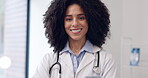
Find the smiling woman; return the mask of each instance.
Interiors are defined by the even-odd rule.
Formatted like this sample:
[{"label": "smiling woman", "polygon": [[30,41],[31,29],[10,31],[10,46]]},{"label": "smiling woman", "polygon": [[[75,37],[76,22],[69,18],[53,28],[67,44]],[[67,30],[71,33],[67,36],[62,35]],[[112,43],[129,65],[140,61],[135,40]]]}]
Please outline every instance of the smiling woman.
[{"label": "smiling woman", "polygon": [[116,72],[116,67],[112,55],[108,53],[103,50],[102,45],[105,43],[106,39],[109,35],[110,20],[109,17],[110,15],[106,6],[99,0],[53,0],[47,11],[45,12],[44,17],[44,21],[43,21],[45,29],[45,34],[48,40],[48,42],[54,49],[52,52],[50,49],[50,53],[45,54],[44,58],[38,66],[33,78],[89,78],[87,77],[96,78],[115,78]]},{"label": "smiling woman", "polygon": [[[73,44],[74,44],[78,42],[79,43],[84,44],[86,40],[86,34],[88,30],[88,25],[86,17],[84,12],[82,8],[77,4],[74,4],[70,5],[67,9],[66,14],[64,19],[65,29],[66,32],[69,36],[70,46],[73,47],[72,43]],[[78,46],[77,49],[73,48],[72,47],[72,51],[75,52],[73,53],[77,55],[81,49],[83,45],[81,46],[76,45]]]}]

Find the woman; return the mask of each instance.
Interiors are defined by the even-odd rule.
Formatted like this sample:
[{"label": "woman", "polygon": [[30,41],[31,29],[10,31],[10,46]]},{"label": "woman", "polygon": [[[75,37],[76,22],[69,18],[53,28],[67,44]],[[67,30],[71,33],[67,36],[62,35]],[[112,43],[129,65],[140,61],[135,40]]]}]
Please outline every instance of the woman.
[{"label": "woman", "polygon": [[45,14],[44,25],[46,30],[45,31],[46,36],[48,39],[48,43],[50,43],[52,48],[53,47],[54,47],[54,51],[49,53],[45,55],[40,65],[39,65],[33,78],[115,78],[116,70],[116,69],[112,55],[107,53],[102,50],[102,46],[105,42],[107,36],[108,38],[109,34],[109,27],[110,23],[108,10],[104,4],[99,0],[54,0],[48,9]]}]

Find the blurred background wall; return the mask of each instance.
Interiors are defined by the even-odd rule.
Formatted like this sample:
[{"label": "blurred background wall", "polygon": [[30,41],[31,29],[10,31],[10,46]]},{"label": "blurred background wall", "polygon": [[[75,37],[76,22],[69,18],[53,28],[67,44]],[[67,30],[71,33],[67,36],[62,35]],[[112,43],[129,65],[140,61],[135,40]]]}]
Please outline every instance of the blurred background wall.
[{"label": "blurred background wall", "polygon": [[47,43],[47,39],[45,38],[43,22],[43,15],[47,9],[50,4],[50,1],[52,0],[31,0],[30,3],[30,24],[29,29],[30,27],[29,42],[30,42],[29,45],[29,78],[31,78],[35,71],[37,66],[40,62],[45,54],[50,52],[53,51],[51,47],[50,49],[50,45]]},{"label": "blurred background wall", "polygon": [[[0,23],[2,29],[0,29],[1,31],[0,30],[2,36],[0,36],[3,42],[2,43],[3,46],[1,50],[0,51],[4,51],[2,52],[0,52],[1,53],[1,57],[4,56],[6,56],[10,58],[11,60],[11,66],[7,69],[1,70],[4,68],[0,68],[0,70],[4,73],[0,73],[0,78],[25,78],[25,74],[26,56],[26,43],[27,21],[27,0],[0,0],[0,2],[3,2],[0,4],[4,6],[0,8],[3,8],[3,13],[0,18],[1,18],[1,25]],[[8,65],[8,62],[10,61],[3,61],[1,60],[2,63],[0,63],[4,65],[2,66]]]}]

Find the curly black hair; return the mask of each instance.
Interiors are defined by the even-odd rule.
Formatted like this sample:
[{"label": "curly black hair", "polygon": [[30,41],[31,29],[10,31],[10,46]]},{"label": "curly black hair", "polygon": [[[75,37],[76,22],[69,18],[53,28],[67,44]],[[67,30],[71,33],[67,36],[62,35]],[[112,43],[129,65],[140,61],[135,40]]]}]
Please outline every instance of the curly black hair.
[{"label": "curly black hair", "polygon": [[43,21],[45,29],[45,34],[48,39],[48,43],[50,43],[52,48],[53,46],[55,52],[60,52],[65,46],[68,40],[68,36],[65,30],[64,25],[64,19],[67,7],[72,4],[78,4],[83,9],[86,16],[86,17],[88,24],[88,32],[86,33],[86,37],[92,44],[97,46],[101,48],[102,48],[101,46],[105,43],[106,37],[109,37],[110,33],[110,21],[109,17],[110,15],[108,10],[104,3],[103,3],[99,0],[53,0],[48,8],[48,9],[44,15],[44,21]]}]

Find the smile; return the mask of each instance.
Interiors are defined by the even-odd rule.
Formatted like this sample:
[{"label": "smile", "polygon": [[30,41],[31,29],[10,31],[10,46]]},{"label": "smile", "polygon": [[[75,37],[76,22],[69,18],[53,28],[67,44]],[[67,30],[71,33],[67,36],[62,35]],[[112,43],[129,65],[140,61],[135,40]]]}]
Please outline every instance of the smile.
[{"label": "smile", "polygon": [[83,28],[79,29],[70,29],[71,32],[75,33],[79,33],[82,29]]}]

